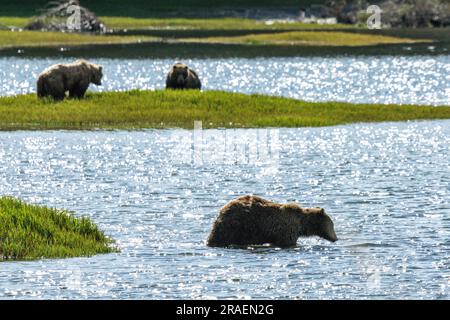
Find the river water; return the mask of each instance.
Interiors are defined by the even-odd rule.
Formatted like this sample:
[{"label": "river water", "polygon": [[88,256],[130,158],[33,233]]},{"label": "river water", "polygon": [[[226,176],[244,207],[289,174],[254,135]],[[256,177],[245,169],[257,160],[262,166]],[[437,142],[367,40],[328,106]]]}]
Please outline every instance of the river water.
[{"label": "river water", "polygon": [[[106,234],[116,239],[121,252],[85,258],[42,260],[29,262],[0,262],[0,298],[98,298],[144,299],[211,298],[286,298],[290,299],[397,298],[450,298],[450,120],[399,123],[359,124],[321,128],[208,130],[89,131],[0,132],[0,194],[19,197],[30,202],[73,210],[77,216],[90,216]],[[339,241],[332,243],[316,238],[299,239],[297,247],[285,250],[268,247],[241,249],[208,248],[205,241],[220,207],[233,198],[250,192],[279,202],[294,201],[304,206],[323,206],[333,219]]]},{"label": "river water", "polygon": [[[353,56],[272,58],[247,59],[239,58],[205,59],[187,59],[183,61],[199,72],[205,90],[222,90],[247,93],[258,93],[289,97],[310,101],[342,101],[356,103],[384,103],[442,105],[450,105],[450,55],[439,56],[376,56]],[[103,59],[91,60],[104,66],[105,74],[103,81],[104,85],[100,87],[91,86],[92,91],[107,91],[137,89],[164,89],[166,72],[175,61],[171,59]],[[74,59],[0,57],[0,96],[35,92],[35,81],[39,73],[47,67],[56,63],[72,61]]]}]

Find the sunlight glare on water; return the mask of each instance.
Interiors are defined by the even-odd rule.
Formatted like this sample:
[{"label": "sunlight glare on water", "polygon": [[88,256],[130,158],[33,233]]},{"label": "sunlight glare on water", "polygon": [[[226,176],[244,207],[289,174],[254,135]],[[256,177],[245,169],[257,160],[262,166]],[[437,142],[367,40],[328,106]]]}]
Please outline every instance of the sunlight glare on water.
[{"label": "sunlight glare on water", "polygon": [[[220,298],[307,298],[311,299],[350,298],[449,298],[450,258],[450,121],[434,121],[353,125],[322,128],[278,129],[280,148],[275,162],[266,163],[209,161],[207,156],[200,165],[182,160],[173,155],[193,132],[188,130],[163,130],[96,132],[0,132],[0,193],[18,197],[31,202],[75,211],[76,215],[90,216],[106,233],[116,239],[122,252],[85,258],[0,263],[0,298],[126,298],[149,299]],[[253,193],[279,202],[294,201],[306,207],[323,206],[333,218],[339,241],[331,243],[315,238],[300,239],[297,247],[285,250],[269,247],[242,249],[206,248],[205,240],[220,207],[233,198],[248,193]],[[235,133],[242,137],[254,137],[255,129],[226,129],[227,134]]]},{"label": "sunlight glare on water", "polygon": [[[441,56],[421,56],[399,57],[386,56],[374,57],[308,57],[247,59],[239,58],[217,59],[188,59],[184,61],[199,73],[204,90],[221,90],[246,93],[258,93],[295,98],[308,101],[342,101],[358,103],[384,103],[442,105],[450,105],[450,55]],[[103,87],[90,86],[91,91],[111,91],[135,89],[164,89],[167,70],[176,61],[165,59],[92,59],[92,62],[104,65]],[[35,92],[35,81],[39,73],[52,64],[73,61],[66,59],[40,59],[0,58],[0,96]]]}]

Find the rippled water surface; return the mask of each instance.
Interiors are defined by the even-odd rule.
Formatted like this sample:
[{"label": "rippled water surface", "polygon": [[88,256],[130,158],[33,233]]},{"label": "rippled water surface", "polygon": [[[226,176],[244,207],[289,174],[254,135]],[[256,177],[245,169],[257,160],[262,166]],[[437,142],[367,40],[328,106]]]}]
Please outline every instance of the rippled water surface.
[{"label": "rippled water surface", "polygon": [[[116,239],[122,252],[85,258],[0,263],[0,298],[135,298],[142,299],[193,298],[450,298],[450,120],[403,123],[363,124],[312,129],[232,130],[206,130],[202,133],[203,149],[196,149],[194,131],[167,130],[96,132],[0,132],[0,194],[9,194],[32,202],[73,210],[78,215],[88,215],[109,235]],[[339,242],[331,243],[316,238],[300,239],[296,248],[284,250],[267,247],[248,249],[222,249],[205,247],[205,240],[220,207],[233,197],[251,192],[278,201],[295,201],[304,206],[325,207],[334,220]],[[258,149],[244,148],[245,157],[215,148],[226,145],[225,150],[240,150],[237,142],[257,141]],[[266,149],[270,151],[263,157],[258,151]]]},{"label": "rippled water surface", "polygon": [[[365,103],[389,103],[443,105],[450,105],[450,56],[444,56],[378,57],[314,57],[243,59],[219,59],[185,60],[188,64],[199,72],[205,90],[223,90],[250,93],[260,93],[291,97],[309,101],[341,101]],[[160,89],[164,87],[166,73],[173,60],[150,59],[134,60],[97,59],[93,62],[104,64],[105,70],[104,86],[100,87],[90,86],[93,91],[125,90],[134,88],[145,89]],[[48,66],[60,62],[66,62],[70,60],[52,59],[0,58],[0,95],[35,92],[35,80],[38,74]]]}]

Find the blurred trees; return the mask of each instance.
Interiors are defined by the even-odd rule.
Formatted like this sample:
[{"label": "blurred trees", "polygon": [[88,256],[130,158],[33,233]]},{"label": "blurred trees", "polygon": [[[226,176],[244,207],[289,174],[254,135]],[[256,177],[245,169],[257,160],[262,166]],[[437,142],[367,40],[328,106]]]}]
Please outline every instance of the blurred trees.
[{"label": "blurred trees", "polygon": [[374,3],[363,0],[328,0],[325,5],[327,11],[327,15],[336,17],[338,22],[354,24],[357,23],[365,23],[367,17],[366,10],[369,5],[374,4],[378,5],[382,9],[381,17],[381,21],[384,26],[393,27],[422,28],[420,27],[445,27],[450,26],[450,3],[442,0],[390,0],[378,1]]}]

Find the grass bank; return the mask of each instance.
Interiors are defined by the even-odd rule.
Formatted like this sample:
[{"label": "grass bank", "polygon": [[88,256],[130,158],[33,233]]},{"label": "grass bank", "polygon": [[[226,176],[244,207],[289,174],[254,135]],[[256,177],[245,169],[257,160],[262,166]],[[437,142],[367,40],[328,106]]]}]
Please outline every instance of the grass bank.
[{"label": "grass bank", "polygon": [[318,24],[309,24],[298,22],[288,22],[266,21],[242,18],[229,18],[231,17],[202,19],[196,18],[168,18],[164,19],[154,18],[141,18],[119,17],[100,17],[102,21],[108,28],[117,29],[158,29],[181,30],[287,30],[285,29],[294,30],[329,29],[357,29],[352,25],[336,24],[332,25]]},{"label": "grass bank", "polygon": [[87,45],[110,44],[128,44],[154,41],[156,38],[148,36],[114,36],[82,34],[77,34],[57,32],[22,31],[14,31],[0,30],[0,48],[18,47],[16,48],[31,47],[60,46],[61,45],[67,46],[76,45]]},{"label": "grass bank", "polygon": [[[334,29],[357,29],[353,25],[337,24],[331,25],[309,24],[298,22],[280,22],[274,21],[272,22],[252,19],[227,17],[215,18],[141,18],[114,16],[100,16],[99,19],[110,29],[127,29],[132,30],[136,29],[141,30],[153,30],[155,29],[170,30],[259,30],[263,29],[270,30],[287,30]],[[22,17],[0,16],[0,25],[5,26],[23,28],[31,21],[31,17]]]},{"label": "grass bank", "polygon": [[436,119],[450,119],[450,107],[415,106],[360,104],[353,104],[337,102],[311,103],[287,98],[213,91],[200,92],[191,90],[185,91],[141,91],[136,90],[124,92],[90,93],[85,99],[79,100],[68,99],[61,102],[54,102],[50,100],[38,100],[34,94],[0,98],[0,130],[30,130],[65,129],[83,130],[94,129],[131,129],[154,128],[192,128],[195,120],[203,121],[203,128],[301,127],[329,126],[359,122],[373,122]]},{"label": "grass bank", "polygon": [[112,245],[112,240],[106,237],[89,218],[76,218],[68,212],[49,208],[42,206],[26,204],[20,200],[8,197],[0,197],[0,261],[9,260],[30,260],[44,258],[62,258],[86,256],[117,251]]},{"label": "grass bank", "polygon": [[235,44],[256,45],[281,45],[304,46],[367,46],[372,45],[409,43],[430,42],[431,40],[400,38],[391,36],[387,36],[368,34],[363,34],[340,32],[318,31],[295,31],[291,32],[287,32],[263,34],[250,34],[241,36],[229,37],[217,37],[195,38],[183,39],[182,41],[188,42],[211,43]]},{"label": "grass bank", "polygon": [[[329,25],[307,24],[298,22],[288,23],[277,22],[269,23],[260,20],[240,18],[210,18],[206,19],[192,18],[142,18],[102,16],[101,19],[107,27],[114,30],[113,35],[94,35],[51,32],[36,32],[26,31],[20,32],[0,31],[0,49],[12,48],[60,46],[68,46],[118,44],[146,43],[150,42],[191,43],[200,43],[204,45],[224,44],[243,45],[295,46],[300,47],[310,46],[359,47],[378,45],[413,44],[435,41],[445,41],[450,34],[447,29],[439,33],[425,30],[402,33],[395,30],[380,30],[372,31],[350,25]],[[18,17],[8,17],[2,16],[0,20],[0,26],[24,27],[30,19]],[[417,35],[424,35],[423,39]]]},{"label": "grass bank", "polygon": [[0,16],[0,27],[13,27],[22,28],[27,25],[27,24],[30,20],[30,18],[20,17],[16,17]]},{"label": "grass bank", "polygon": [[[328,31],[297,31],[269,33],[262,33],[260,29],[258,34],[246,34],[239,36],[218,36],[210,37],[206,33],[204,37],[178,38],[170,38],[170,42],[174,44],[185,43],[220,44],[247,45],[296,46],[300,47],[311,46],[364,46],[429,42],[432,40],[413,39],[371,34],[362,34],[346,32]],[[70,46],[81,46],[85,45],[94,46],[112,44],[136,44],[154,42],[160,42],[169,40],[169,38],[149,35],[97,35],[54,32],[24,31],[16,31],[0,30],[0,49],[15,48]],[[226,29],[220,32],[226,32]]]}]

